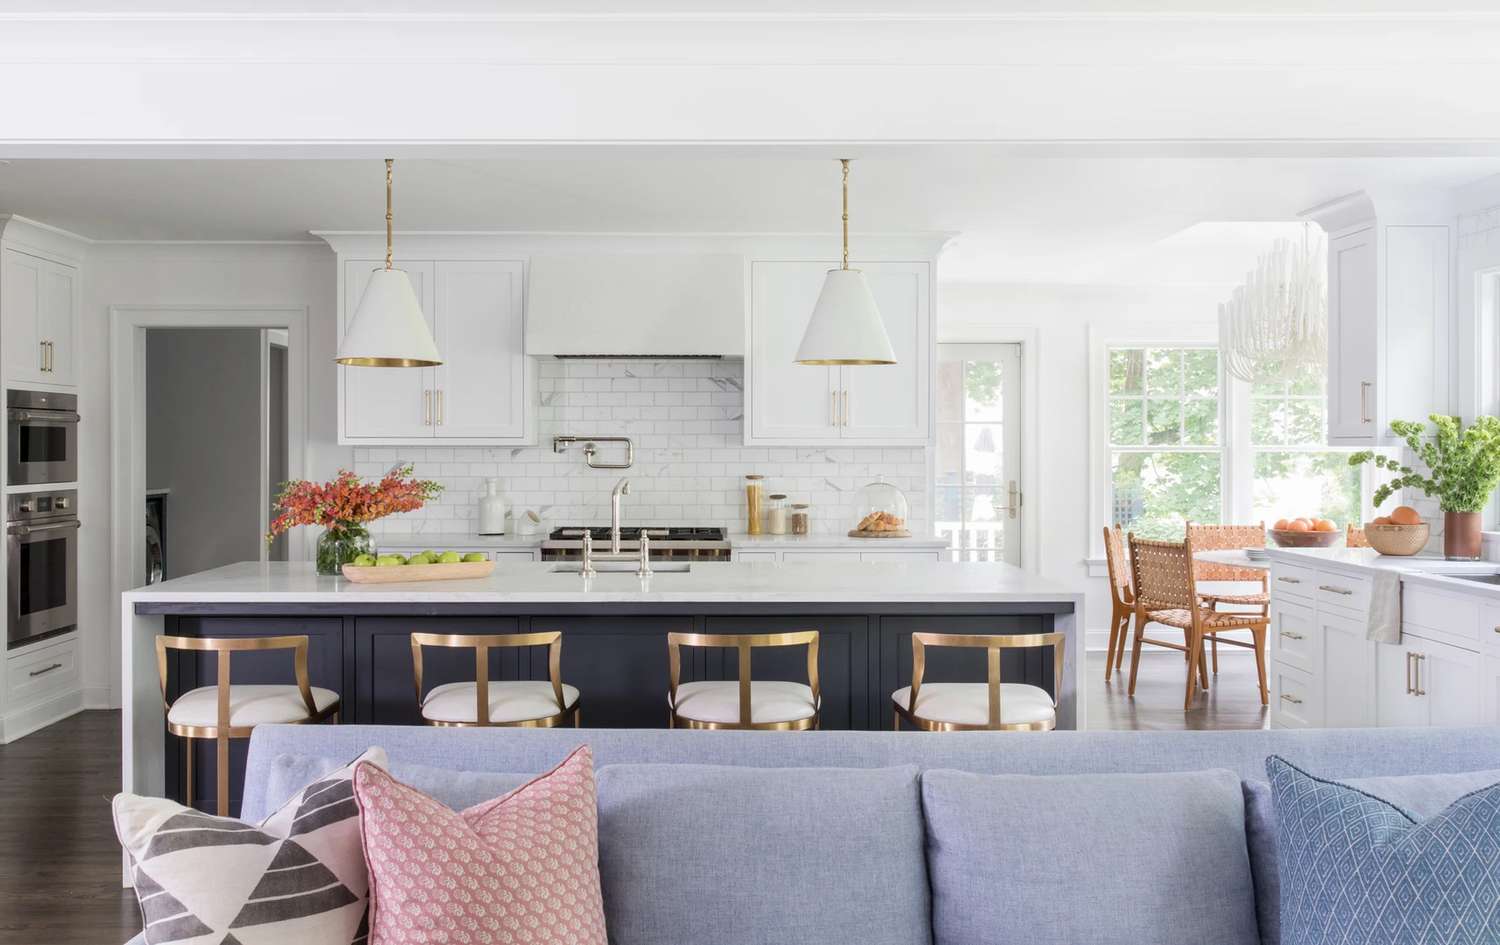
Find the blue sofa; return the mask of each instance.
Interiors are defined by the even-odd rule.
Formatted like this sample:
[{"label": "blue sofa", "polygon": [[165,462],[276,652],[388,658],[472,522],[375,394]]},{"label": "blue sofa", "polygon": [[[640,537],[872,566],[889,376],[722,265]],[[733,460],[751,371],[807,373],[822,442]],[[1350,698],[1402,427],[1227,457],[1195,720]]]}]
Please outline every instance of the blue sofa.
[{"label": "blue sofa", "polygon": [[1273,815],[1264,783],[1266,757],[1274,753],[1327,778],[1349,779],[1418,813],[1435,812],[1472,787],[1500,780],[1500,729],[1390,729],[1230,732],[883,733],[879,732],[756,733],[641,730],[440,729],[363,726],[265,726],[251,738],[243,814],[259,820],[303,784],[377,744],[388,751],[393,773],[458,808],[502,792],[553,766],[581,742],[592,745],[599,784],[601,872],[611,941],[626,945],[774,945],[841,940],[868,945],[984,945],[989,942],[1279,945]]}]

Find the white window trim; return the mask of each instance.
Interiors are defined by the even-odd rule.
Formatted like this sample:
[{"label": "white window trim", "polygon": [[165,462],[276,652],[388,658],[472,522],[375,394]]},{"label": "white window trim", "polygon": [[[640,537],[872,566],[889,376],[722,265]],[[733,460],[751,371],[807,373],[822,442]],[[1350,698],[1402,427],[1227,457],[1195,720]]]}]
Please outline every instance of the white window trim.
[{"label": "white window trim", "polygon": [[[1109,522],[1108,435],[1108,350],[1115,347],[1188,347],[1218,344],[1218,326],[1211,323],[1146,323],[1125,326],[1091,323],[1088,327],[1089,358],[1088,387],[1089,415],[1089,524],[1087,569],[1090,577],[1107,577],[1102,535]],[[1221,390],[1227,395],[1220,398],[1220,449],[1223,457],[1221,499],[1227,520],[1248,516],[1253,501],[1250,478],[1248,456],[1254,450],[1249,441],[1251,397],[1248,383],[1224,376],[1220,358]],[[1375,483],[1370,465],[1364,466],[1361,479],[1361,503],[1367,517],[1372,512]]]}]

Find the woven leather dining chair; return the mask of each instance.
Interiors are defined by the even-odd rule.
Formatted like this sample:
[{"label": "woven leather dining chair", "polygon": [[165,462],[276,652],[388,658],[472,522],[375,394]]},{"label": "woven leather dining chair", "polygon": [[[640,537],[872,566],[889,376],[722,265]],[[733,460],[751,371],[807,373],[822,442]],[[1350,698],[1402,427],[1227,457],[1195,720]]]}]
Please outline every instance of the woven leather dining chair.
[{"label": "woven leather dining chair", "polygon": [[[1260,583],[1261,591],[1247,594],[1227,594],[1209,593],[1201,595],[1203,601],[1212,610],[1219,610],[1221,604],[1236,607],[1259,607],[1263,615],[1268,614],[1270,598],[1267,588],[1267,571],[1260,569],[1245,568],[1194,559],[1194,576],[1197,581],[1227,581]],[[1266,544],[1266,530],[1263,522],[1256,525],[1212,525],[1187,523],[1186,530],[1195,552],[1211,550],[1238,550],[1248,548],[1264,548]],[[1216,631],[1209,631],[1208,637],[1211,648],[1212,672],[1216,676],[1219,672],[1218,655],[1219,638]]]},{"label": "woven leather dining chair", "polygon": [[1129,628],[1135,609],[1130,567],[1126,557],[1123,532],[1119,524],[1104,528],[1104,542],[1111,597],[1111,616],[1104,679],[1109,682],[1112,672],[1120,668],[1129,638]]}]

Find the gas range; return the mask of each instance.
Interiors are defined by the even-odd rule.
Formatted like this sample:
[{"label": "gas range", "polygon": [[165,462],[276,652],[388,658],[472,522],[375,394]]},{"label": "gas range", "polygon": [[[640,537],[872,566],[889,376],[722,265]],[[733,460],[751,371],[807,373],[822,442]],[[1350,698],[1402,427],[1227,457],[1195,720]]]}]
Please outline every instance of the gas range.
[{"label": "gas range", "polygon": [[[651,546],[650,559],[729,560],[731,547],[721,527],[675,526],[621,527],[621,550],[625,552],[637,551],[642,533],[649,535]],[[610,528],[606,526],[585,527],[576,526],[555,528],[540,545],[543,560],[563,560],[581,557],[584,533],[591,534],[596,551],[609,550]]]}]

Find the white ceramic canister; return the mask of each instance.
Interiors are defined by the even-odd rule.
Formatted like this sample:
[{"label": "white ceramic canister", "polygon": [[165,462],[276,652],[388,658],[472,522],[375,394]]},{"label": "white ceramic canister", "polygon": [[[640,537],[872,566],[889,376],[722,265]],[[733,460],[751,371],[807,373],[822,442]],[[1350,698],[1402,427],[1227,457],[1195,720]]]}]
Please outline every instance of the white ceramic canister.
[{"label": "white ceramic canister", "polygon": [[506,502],[500,491],[500,480],[496,478],[487,478],[485,493],[481,496],[478,506],[478,534],[483,535],[505,535]]}]

